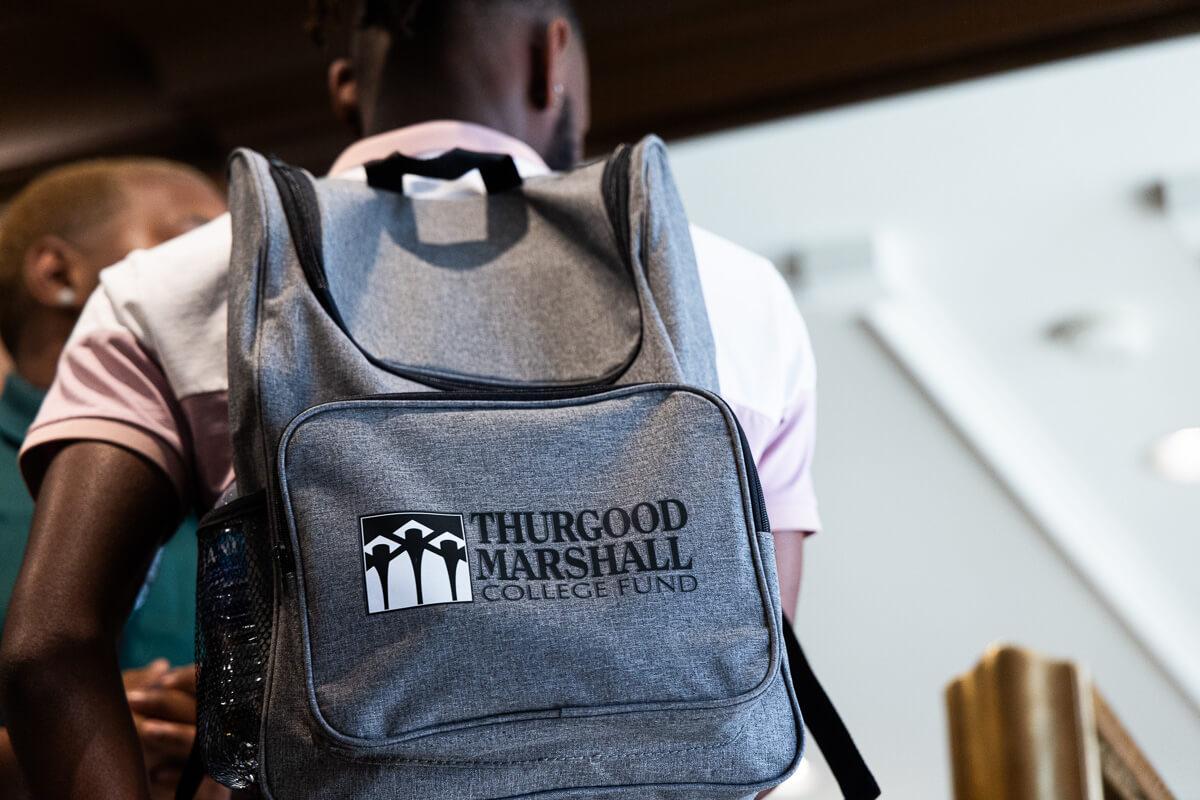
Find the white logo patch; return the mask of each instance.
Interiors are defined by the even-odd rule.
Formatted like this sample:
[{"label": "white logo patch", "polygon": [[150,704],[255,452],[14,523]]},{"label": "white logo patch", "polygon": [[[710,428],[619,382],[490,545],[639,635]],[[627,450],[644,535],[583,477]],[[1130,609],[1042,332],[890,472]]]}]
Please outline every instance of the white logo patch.
[{"label": "white logo patch", "polygon": [[362,517],[360,521],[368,612],[372,614],[412,607],[473,601],[468,563],[462,515],[428,512],[399,512]]}]

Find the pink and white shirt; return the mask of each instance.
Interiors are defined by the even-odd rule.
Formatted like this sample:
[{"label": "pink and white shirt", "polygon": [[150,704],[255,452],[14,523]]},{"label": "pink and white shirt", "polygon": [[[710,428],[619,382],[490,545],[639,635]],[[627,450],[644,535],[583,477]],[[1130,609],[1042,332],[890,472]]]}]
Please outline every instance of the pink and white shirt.
[{"label": "pink and white shirt", "polygon": [[[181,501],[206,511],[233,479],[227,412],[226,287],[231,240],[230,216],[226,215],[151,250],[134,252],[101,273],[99,287],[90,298],[60,360],[57,376],[22,447],[21,462],[26,481],[36,492],[47,458],[59,445],[76,440],[103,440],[136,452],[162,468],[176,488]],[[704,297],[714,337],[721,393],[742,422],[758,468],[774,530],[814,532],[820,527],[811,473],[815,434],[815,367],[807,332],[787,286],[770,262],[695,226],[691,229]],[[524,177],[550,171],[536,152],[520,141],[493,130],[461,122],[437,121],[407,127],[361,140],[347,149],[336,161],[330,174],[347,179],[364,180],[362,164],[398,151],[415,156],[432,156],[454,147],[511,154]],[[447,189],[438,182],[418,181],[408,191],[439,193]],[[455,181],[457,191],[483,191],[476,175]]]}]

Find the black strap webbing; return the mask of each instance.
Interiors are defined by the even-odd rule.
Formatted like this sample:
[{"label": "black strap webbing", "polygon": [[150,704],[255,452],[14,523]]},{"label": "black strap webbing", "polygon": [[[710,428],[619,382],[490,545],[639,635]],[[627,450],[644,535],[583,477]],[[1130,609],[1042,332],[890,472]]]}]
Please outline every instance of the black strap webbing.
[{"label": "black strap webbing", "polygon": [[182,772],[175,794],[176,800],[193,800],[205,775],[205,770],[199,736],[194,742]]},{"label": "black strap webbing", "polygon": [[881,795],[881,791],[843,722],[811,669],[790,623],[785,620],[783,627],[785,644],[791,677],[806,726],[818,744],[846,800],[873,800]]},{"label": "black strap webbing", "polygon": [[512,157],[502,153],[484,153],[455,148],[434,158],[426,159],[414,158],[396,153],[384,159],[368,162],[365,166],[368,185],[397,192],[403,192],[403,176],[408,174],[448,180],[455,179],[472,170],[478,170],[489,194],[494,194],[510,190],[522,184],[522,180]]}]

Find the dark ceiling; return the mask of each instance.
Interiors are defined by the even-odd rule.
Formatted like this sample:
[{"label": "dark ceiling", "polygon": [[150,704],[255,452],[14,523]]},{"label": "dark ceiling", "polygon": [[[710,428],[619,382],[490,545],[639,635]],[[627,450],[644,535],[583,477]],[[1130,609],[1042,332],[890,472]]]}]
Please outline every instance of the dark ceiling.
[{"label": "dark ceiling", "polygon": [[[649,131],[679,137],[1096,50],[1200,30],[1200,0],[672,0],[576,0],[588,37],[592,63],[594,114],[591,148],[598,150]],[[90,154],[143,152],[176,156],[216,170],[231,147],[248,145],[322,171],[348,138],[327,111],[320,54],[302,31],[305,0],[210,0],[204,4],[137,0],[109,0],[102,5],[74,0],[43,0],[37,4],[13,0],[0,19],[0,198],[48,165]]]}]

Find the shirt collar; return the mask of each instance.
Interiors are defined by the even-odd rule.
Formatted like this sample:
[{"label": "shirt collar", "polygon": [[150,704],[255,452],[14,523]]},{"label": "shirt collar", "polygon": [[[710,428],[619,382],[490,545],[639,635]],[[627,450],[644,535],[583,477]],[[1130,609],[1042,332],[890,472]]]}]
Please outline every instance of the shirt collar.
[{"label": "shirt collar", "polygon": [[10,372],[4,382],[3,391],[0,395],[0,435],[18,444],[23,440],[29,427],[32,423],[45,396],[45,392],[29,383],[14,372]]},{"label": "shirt collar", "polygon": [[517,162],[518,170],[523,176],[545,174],[550,171],[544,161],[533,148],[516,138],[496,130],[472,123],[450,120],[439,120],[412,125],[364,138],[349,146],[334,163],[329,174],[336,175],[374,160],[382,159],[396,152],[415,157],[431,157],[456,147],[474,151],[506,153]]}]

